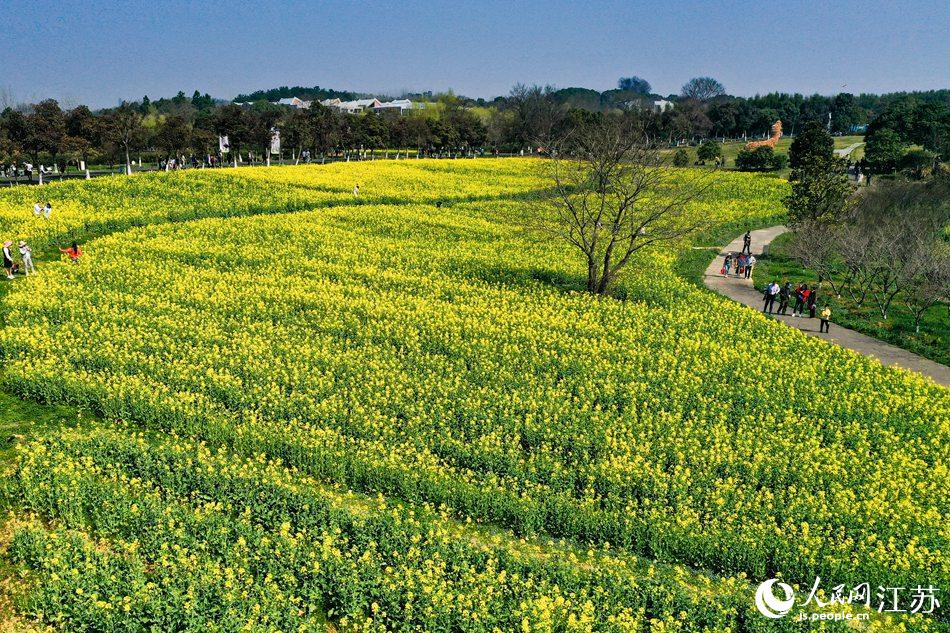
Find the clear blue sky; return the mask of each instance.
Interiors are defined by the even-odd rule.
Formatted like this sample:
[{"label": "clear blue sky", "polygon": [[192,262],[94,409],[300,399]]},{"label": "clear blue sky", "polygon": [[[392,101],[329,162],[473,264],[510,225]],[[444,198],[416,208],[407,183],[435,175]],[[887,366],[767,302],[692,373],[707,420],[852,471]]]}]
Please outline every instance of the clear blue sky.
[{"label": "clear blue sky", "polygon": [[517,82],[589,87],[599,90],[615,87],[617,77],[633,74],[646,78],[661,95],[677,91],[689,77],[713,75],[733,94],[746,95],[776,91],[830,94],[840,92],[879,92],[950,87],[950,2],[818,0],[803,2],[669,0],[650,2],[445,0],[287,2],[267,0],[251,3],[237,2],[0,0],[0,91],[24,102],[52,96],[69,105],[109,106],[123,99],[166,96],[198,89],[224,99],[257,89],[288,85],[321,86],[365,92],[395,93],[404,90],[448,90],[472,96],[504,95]]}]

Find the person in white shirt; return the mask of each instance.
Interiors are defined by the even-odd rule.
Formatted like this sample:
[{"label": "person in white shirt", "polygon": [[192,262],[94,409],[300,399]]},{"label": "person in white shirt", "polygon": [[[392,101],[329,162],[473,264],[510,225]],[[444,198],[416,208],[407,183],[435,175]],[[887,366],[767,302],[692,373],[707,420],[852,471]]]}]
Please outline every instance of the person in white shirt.
[{"label": "person in white shirt", "polygon": [[35,267],[32,261],[32,251],[25,241],[20,240],[18,247],[23,263],[23,270],[25,275],[28,276],[31,272],[35,273]]},{"label": "person in white shirt", "polygon": [[44,209],[44,215],[45,219],[50,219],[51,214],[52,210],[51,203],[47,202]]},{"label": "person in white shirt", "polygon": [[359,185],[357,184],[356,184],[353,190],[353,193],[354,197],[359,197],[360,191]]},{"label": "person in white shirt", "polygon": [[33,211],[35,216],[38,217],[42,214],[43,210],[43,208],[39,202],[36,202],[33,207]]}]

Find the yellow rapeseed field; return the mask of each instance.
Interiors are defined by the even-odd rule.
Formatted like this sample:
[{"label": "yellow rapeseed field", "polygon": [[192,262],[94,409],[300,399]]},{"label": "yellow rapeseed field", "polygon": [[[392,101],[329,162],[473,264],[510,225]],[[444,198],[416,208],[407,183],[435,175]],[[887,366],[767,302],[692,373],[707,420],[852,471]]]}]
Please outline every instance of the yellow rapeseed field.
[{"label": "yellow rapeseed field", "polygon": [[[0,193],[0,223],[11,238],[29,238],[38,252],[75,237],[85,242],[82,263],[51,262],[0,297],[7,320],[0,335],[4,386],[23,397],[89,407],[104,420],[48,434],[22,446],[4,490],[17,512],[9,554],[30,584],[23,615],[58,630],[301,631],[311,630],[666,631],[802,630],[799,622],[762,619],[751,602],[756,583],[777,576],[807,592],[817,575],[831,584],[950,588],[950,472],[950,397],[946,388],[804,335],[690,284],[674,272],[684,242],[642,254],[623,276],[617,298],[598,299],[580,292],[582,268],[572,252],[527,230],[536,192],[547,185],[533,160],[379,162],[144,175]],[[691,206],[713,233],[776,220],[787,182],[730,172]],[[864,630],[936,630],[940,617],[874,615]],[[30,208],[38,192],[55,207],[52,219],[33,218]]]}]

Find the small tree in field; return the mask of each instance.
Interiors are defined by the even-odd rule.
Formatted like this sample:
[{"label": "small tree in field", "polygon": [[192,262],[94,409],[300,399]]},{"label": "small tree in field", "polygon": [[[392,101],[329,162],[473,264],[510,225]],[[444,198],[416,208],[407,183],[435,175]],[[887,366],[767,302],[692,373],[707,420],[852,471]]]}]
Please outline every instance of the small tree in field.
[{"label": "small tree in field", "polygon": [[670,169],[658,149],[651,144],[643,130],[625,118],[605,117],[573,130],[558,146],[571,149],[564,153],[554,150],[552,159],[544,164],[553,185],[546,209],[542,210],[542,227],[548,234],[564,240],[581,252],[587,267],[587,291],[602,295],[608,293],[620,272],[637,252],[649,246],[682,238],[695,230],[700,220],[687,214],[687,204],[711,183],[710,172],[697,170],[692,176],[687,171]]},{"label": "small tree in field", "polygon": [[714,161],[722,158],[722,147],[720,143],[713,139],[707,139],[701,144],[697,150],[697,157],[700,162],[704,164],[707,161]]},{"label": "small tree in field", "polygon": [[680,148],[674,153],[672,161],[674,166],[679,167],[685,167],[689,165],[689,155],[686,149]]}]

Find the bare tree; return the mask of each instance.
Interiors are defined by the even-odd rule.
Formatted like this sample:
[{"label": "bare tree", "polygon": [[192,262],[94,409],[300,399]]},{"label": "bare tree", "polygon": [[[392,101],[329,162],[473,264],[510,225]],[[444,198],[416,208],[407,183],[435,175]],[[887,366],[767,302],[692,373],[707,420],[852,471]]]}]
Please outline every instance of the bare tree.
[{"label": "bare tree", "polygon": [[911,313],[914,319],[916,333],[920,333],[920,325],[925,313],[942,302],[950,302],[950,253],[946,244],[942,244],[936,252],[928,252],[924,249],[918,250],[915,256],[907,286],[902,296],[904,304]]},{"label": "bare tree", "polygon": [[636,253],[649,246],[682,238],[695,230],[701,221],[688,213],[688,203],[712,183],[709,171],[690,171],[669,169],[657,148],[647,141],[643,129],[628,117],[606,117],[593,120],[573,130],[556,145],[551,159],[542,164],[553,183],[546,209],[540,213],[542,226],[546,233],[564,240],[582,253],[587,267],[587,291],[598,294],[607,294],[618,275]]},{"label": "bare tree", "polygon": [[702,102],[708,101],[714,98],[725,94],[725,88],[721,83],[712,77],[705,76],[691,79],[681,88],[681,96],[688,98],[695,99]]}]

